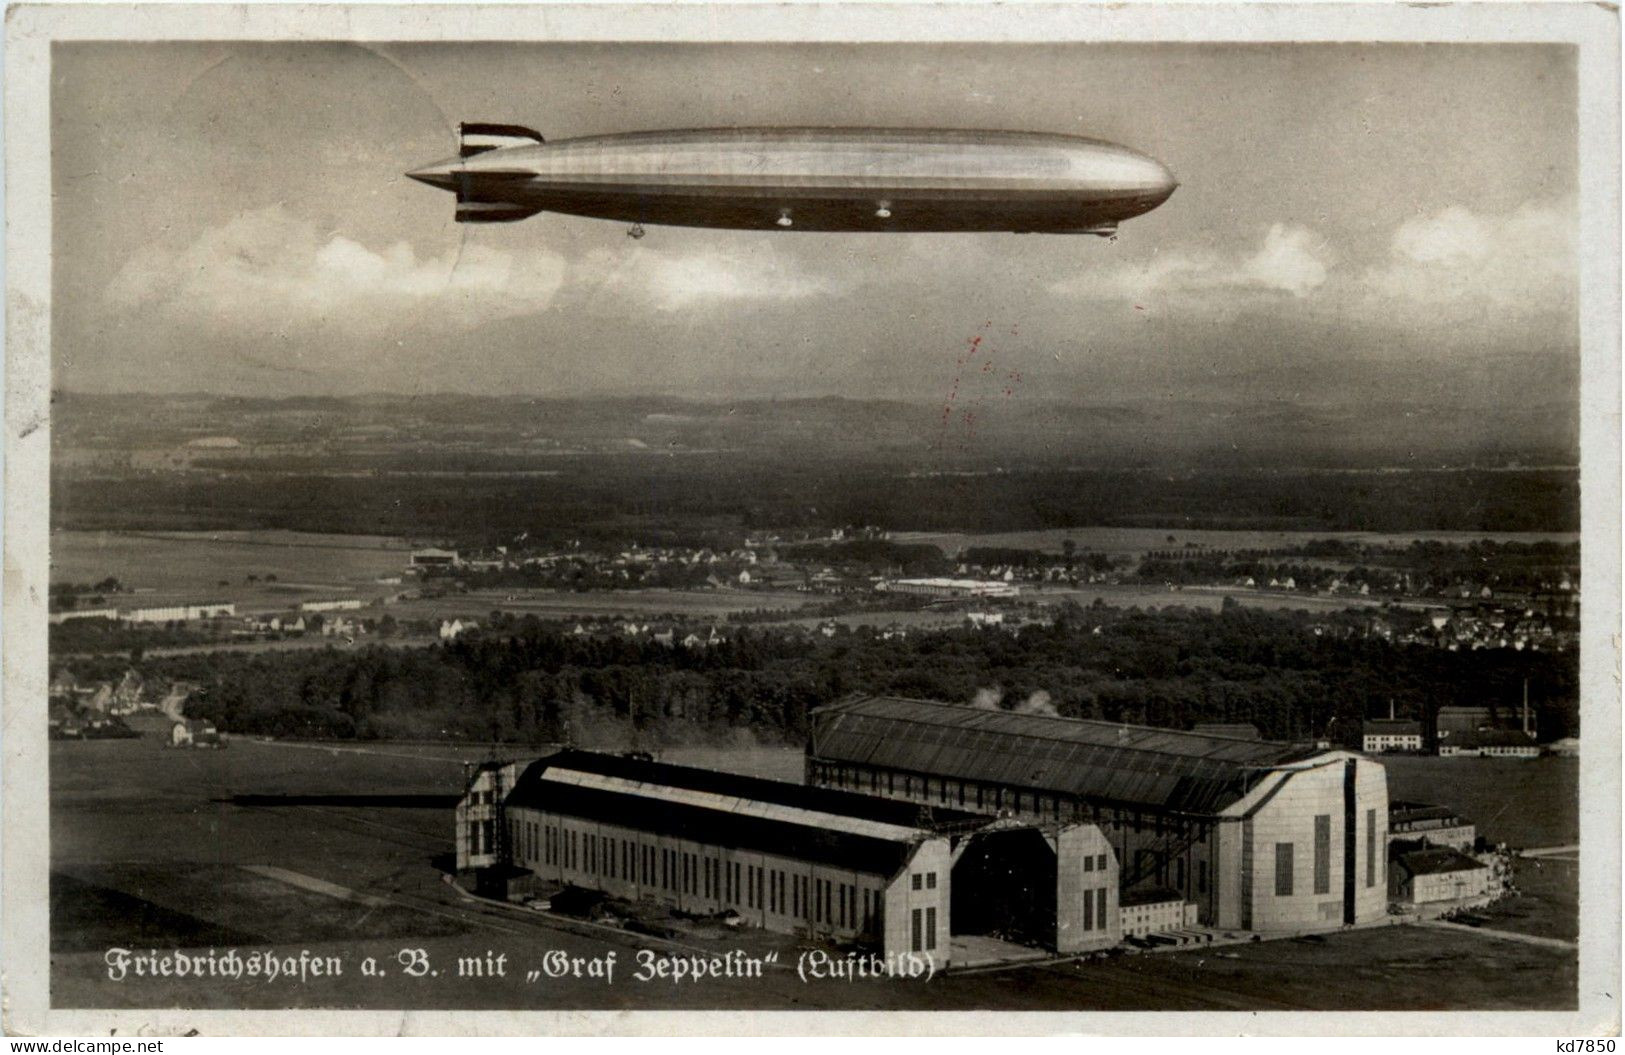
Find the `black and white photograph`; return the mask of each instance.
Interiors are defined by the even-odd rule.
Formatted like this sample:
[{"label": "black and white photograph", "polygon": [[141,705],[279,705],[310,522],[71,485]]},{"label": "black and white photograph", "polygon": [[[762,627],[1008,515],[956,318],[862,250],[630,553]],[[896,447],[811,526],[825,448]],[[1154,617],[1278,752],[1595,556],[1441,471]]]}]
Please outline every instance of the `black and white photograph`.
[{"label": "black and white photograph", "polygon": [[[699,1031],[767,1030],[775,1013],[865,1013],[873,1031],[999,1031],[997,1012],[1048,1012],[1022,1029],[1120,1033],[1129,1017],[1195,1033],[1245,1014],[1249,1031],[1388,1032],[1409,1011],[1446,1033],[1556,1031],[1619,1031],[1618,10],[1589,5],[1174,7],[1016,6],[931,24],[932,5],[790,11],[618,8],[232,10],[12,9],[7,77],[6,903],[11,1031],[303,1031],[301,1013],[414,1011],[485,1016],[483,1030],[534,1034],[571,1012],[605,1034],[639,1028],[606,1014],[729,1011]],[[898,1027],[902,1012],[949,1012],[934,1025]]]}]

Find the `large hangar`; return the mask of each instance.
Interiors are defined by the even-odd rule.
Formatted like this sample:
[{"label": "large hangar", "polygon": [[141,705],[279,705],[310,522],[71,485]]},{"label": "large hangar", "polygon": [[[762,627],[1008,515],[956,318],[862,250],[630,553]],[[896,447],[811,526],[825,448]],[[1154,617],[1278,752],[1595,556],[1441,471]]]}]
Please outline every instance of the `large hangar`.
[{"label": "large hangar", "polygon": [[1327,928],[1379,920],[1386,914],[1387,787],[1384,767],[1355,753],[1265,741],[987,709],[899,697],[862,696],[816,709],[806,760],[807,783],[972,811],[1049,822],[1090,821],[1104,832],[1121,864],[1122,891],[1167,886],[1198,906],[1199,920],[1211,926],[1262,932]]},{"label": "large hangar", "polygon": [[1069,954],[1107,948],[1120,942],[1117,860],[1099,827],[1085,822],[1044,824],[880,797],[613,755],[568,749],[528,764],[485,764],[472,773],[458,815],[458,846],[483,851],[459,856],[466,867],[528,871],[543,881],[663,904],[682,914],[708,915],[732,910],[753,926],[878,945],[887,955],[930,954],[939,966],[951,962],[954,937],[995,935]]}]

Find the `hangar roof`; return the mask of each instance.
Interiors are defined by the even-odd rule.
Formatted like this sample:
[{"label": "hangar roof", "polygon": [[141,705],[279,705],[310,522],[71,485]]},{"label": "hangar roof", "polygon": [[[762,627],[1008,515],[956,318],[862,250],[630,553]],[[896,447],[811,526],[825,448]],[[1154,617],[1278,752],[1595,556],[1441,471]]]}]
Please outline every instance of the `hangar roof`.
[{"label": "hangar roof", "polygon": [[894,697],[867,696],[829,705],[814,712],[811,754],[816,758],[1062,793],[1128,808],[1199,814],[1213,814],[1241,797],[1270,769],[1318,753],[1303,746],[1096,721],[1061,718]]},{"label": "hangar roof", "polygon": [[510,807],[533,808],[609,823],[701,843],[748,849],[889,876],[907,860],[914,844],[942,825],[981,825],[991,820],[983,816],[835,790],[583,751],[567,750],[529,764],[504,802]]}]

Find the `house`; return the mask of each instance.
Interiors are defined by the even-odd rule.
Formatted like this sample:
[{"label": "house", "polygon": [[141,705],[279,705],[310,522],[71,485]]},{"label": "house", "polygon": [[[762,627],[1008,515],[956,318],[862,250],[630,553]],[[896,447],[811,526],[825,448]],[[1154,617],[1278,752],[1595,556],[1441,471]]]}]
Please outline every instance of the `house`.
[{"label": "house", "polygon": [[1452,847],[1463,852],[1470,852],[1476,844],[1476,829],[1472,822],[1465,819],[1448,807],[1408,801],[1394,800],[1389,803],[1389,839],[1391,844],[1409,841],[1428,846]]},{"label": "house", "polygon": [[1122,931],[1125,937],[1144,938],[1152,934],[1171,932],[1198,927],[1198,906],[1185,900],[1179,893],[1169,889],[1152,887],[1127,892],[1122,895],[1120,906]]},{"label": "house", "polygon": [[1421,751],[1423,744],[1422,725],[1420,721],[1408,719],[1367,719],[1362,726],[1362,749],[1367,755],[1393,751]]},{"label": "house", "polygon": [[1487,865],[1451,847],[1436,847],[1397,855],[1391,870],[1391,892],[1395,899],[1418,905],[1465,900],[1481,896],[1486,892],[1490,871]]},{"label": "house", "polygon": [[470,631],[479,629],[479,625],[476,621],[470,620],[454,619],[449,621],[442,621],[438,630],[438,636],[443,641],[452,641]]},{"label": "house", "polygon": [[1440,757],[1502,757],[1524,759],[1538,758],[1541,753],[1540,745],[1530,735],[1519,730],[1485,729],[1457,734],[1447,741],[1441,739],[1438,752]]},{"label": "house", "polygon": [[196,719],[184,719],[174,723],[171,729],[170,747],[223,748],[224,743],[213,723]]}]

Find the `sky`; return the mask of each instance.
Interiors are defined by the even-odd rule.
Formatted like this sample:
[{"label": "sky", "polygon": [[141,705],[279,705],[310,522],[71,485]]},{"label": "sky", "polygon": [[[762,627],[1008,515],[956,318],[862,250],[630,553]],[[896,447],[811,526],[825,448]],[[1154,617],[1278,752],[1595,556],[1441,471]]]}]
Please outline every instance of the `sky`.
[{"label": "sky", "polygon": [[[1238,403],[1406,403],[1467,414],[1578,399],[1576,75],[1572,50],[1546,45],[1023,45],[57,44],[53,64],[53,361],[58,389],[282,395],[457,392],[567,397],[646,394],[715,399],[834,395],[935,400],[960,378],[1027,398],[1107,405],[1169,399]],[[750,125],[958,127],[1073,133],[1120,142],[1164,161],[1182,184],[1166,205],[1123,225],[1120,237],[707,231],[653,226],[637,241],[618,223],[545,214],[515,224],[455,225],[451,195],[404,178],[404,171],[452,154],[459,120],[525,123],[551,139],[648,129]]]}]

